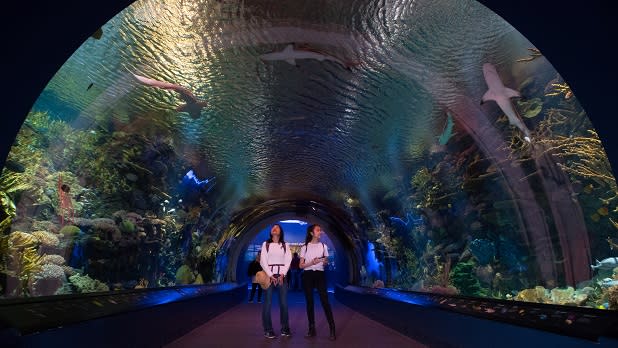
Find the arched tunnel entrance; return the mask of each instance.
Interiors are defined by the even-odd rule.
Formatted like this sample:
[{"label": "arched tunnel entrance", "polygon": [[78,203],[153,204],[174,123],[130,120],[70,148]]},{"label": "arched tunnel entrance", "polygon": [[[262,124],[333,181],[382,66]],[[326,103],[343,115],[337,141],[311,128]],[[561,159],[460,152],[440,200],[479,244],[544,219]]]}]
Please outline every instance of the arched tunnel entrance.
[{"label": "arched tunnel entrance", "polygon": [[312,224],[318,224],[322,226],[337,251],[336,257],[337,270],[332,273],[335,282],[342,284],[357,283],[362,262],[363,250],[367,248],[362,243],[351,221],[340,211],[334,207],[314,201],[279,200],[265,203],[251,209],[251,212],[242,212],[231,222],[230,241],[225,252],[228,256],[229,262],[227,269],[227,279],[231,281],[241,281],[246,278],[246,270],[241,262],[248,245],[264,228],[283,220],[299,220]]}]

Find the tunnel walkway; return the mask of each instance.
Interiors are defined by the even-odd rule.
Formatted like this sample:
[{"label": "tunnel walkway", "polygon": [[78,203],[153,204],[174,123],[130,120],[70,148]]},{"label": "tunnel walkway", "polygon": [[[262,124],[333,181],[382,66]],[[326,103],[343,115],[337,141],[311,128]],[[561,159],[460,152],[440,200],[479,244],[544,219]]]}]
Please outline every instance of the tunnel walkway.
[{"label": "tunnel walkway", "polygon": [[[307,320],[305,310],[305,301],[302,293],[289,291],[288,295],[290,324],[293,337],[283,337],[279,336],[275,339],[268,339],[264,337],[260,319],[261,303],[243,303],[235,306],[166,346],[166,348],[195,347],[319,347],[349,346],[354,347],[427,347],[422,344],[356,312],[335,300],[333,294],[329,292],[329,297],[332,305],[337,328],[337,340],[333,342],[328,339],[329,328],[316,293],[315,296],[317,337],[310,339],[303,337],[307,329]],[[279,317],[278,295],[274,293],[272,314],[274,331],[278,334],[280,330]]]}]

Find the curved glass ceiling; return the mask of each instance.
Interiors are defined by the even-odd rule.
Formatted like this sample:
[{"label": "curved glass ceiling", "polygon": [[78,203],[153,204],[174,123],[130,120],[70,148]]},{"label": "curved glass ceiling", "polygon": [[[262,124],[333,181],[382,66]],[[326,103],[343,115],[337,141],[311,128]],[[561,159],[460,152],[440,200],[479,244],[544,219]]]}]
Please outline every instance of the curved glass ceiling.
[{"label": "curved glass ceiling", "polygon": [[4,297],[43,295],[146,286],[180,285],[190,272],[204,282],[228,281],[225,255],[246,229],[277,213],[293,213],[298,208],[281,202],[302,202],[310,216],[312,204],[343,218],[349,226],[333,225],[333,235],[347,235],[354,282],[414,290],[615,309],[618,278],[616,183],[601,142],[569,86],[535,46],[499,17],[476,1],[251,1],[140,1],[123,10],[83,43],[42,91],[19,133],[1,176],[4,283]]}]

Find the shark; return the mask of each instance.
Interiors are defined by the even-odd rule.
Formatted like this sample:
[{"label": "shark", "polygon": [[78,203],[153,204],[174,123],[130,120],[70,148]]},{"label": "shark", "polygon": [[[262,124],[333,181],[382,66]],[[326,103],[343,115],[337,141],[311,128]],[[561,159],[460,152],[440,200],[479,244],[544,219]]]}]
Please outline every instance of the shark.
[{"label": "shark", "polygon": [[284,61],[292,65],[296,66],[296,60],[303,59],[314,59],[320,61],[330,61],[335,62],[347,69],[350,68],[348,64],[335,57],[315,50],[307,49],[294,49],[294,44],[289,44],[281,51],[276,51],[260,55],[260,59],[264,61]]},{"label": "shark", "polygon": [[591,265],[589,266],[593,269],[611,270],[617,267],[618,267],[618,257],[612,257],[601,260],[603,261],[596,260],[596,265]]},{"label": "shark", "polygon": [[187,88],[177,84],[156,80],[132,73],[131,73],[140,83],[152,87],[163,89],[172,90],[178,93],[185,102],[185,104],[179,106],[175,109],[180,112],[187,112],[194,119],[201,117],[201,109],[209,104],[206,101],[199,99]]},{"label": "shark", "polygon": [[448,141],[455,133],[452,132],[454,124],[452,115],[451,114],[447,112],[447,121],[444,130],[441,135],[437,137],[440,145],[446,145]]},{"label": "shark", "polygon": [[508,118],[510,124],[520,129],[524,133],[524,138],[527,142],[531,142],[531,137],[530,132],[521,119],[511,104],[511,98],[521,97],[521,95],[518,91],[505,87],[498,74],[495,66],[490,63],[485,63],[483,66],[483,73],[486,83],[489,88],[487,92],[483,96],[481,100],[481,104],[491,100],[495,101]]}]

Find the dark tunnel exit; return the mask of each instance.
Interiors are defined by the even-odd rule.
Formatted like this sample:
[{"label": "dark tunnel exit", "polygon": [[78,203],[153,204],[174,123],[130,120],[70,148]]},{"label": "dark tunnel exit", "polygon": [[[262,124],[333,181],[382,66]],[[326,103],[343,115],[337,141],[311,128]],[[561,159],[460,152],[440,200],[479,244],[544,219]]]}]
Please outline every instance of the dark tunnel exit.
[{"label": "dark tunnel exit", "polygon": [[[242,282],[247,280],[246,271],[248,263],[257,251],[255,248],[261,246],[262,242],[268,238],[270,226],[275,223],[280,223],[286,233],[286,242],[294,244],[296,249],[304,243],[307,224],[319,224],[326,232],[326,236],[322,239],[334,252],[334,269],[328,269],[328,279],[330,289],[336,284],[346,284],[356,282],[359,278],[359,273],[362,263],[363,244],[355,242],[355,237],[349,221],[343,220],[343,216],[334,209],[314,201],[285,201],[271,202],[251,209],[252,211],[261,213],[250,213],[238,216],[231,225],[234,231],[229,240],[228,251],[223,253],[228,254],[228,263],[226,277],[228,281]],[[251,254],[251,258],[246,257]]]}]

